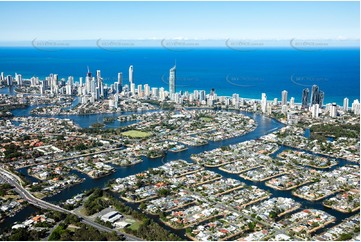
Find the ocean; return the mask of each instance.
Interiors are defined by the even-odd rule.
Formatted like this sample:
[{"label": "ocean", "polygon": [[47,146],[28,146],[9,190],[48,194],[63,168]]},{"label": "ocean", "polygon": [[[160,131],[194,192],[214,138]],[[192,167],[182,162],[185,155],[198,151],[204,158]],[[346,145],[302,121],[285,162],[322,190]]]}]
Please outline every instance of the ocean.
[{"label": "ocean", "polygon": [[148,84],[152,87],[163,87],[168,90],[167,82],[170,68],[176,63],[177,68],[176,91],[206,90],[207,94],[213,87],[217,94],[230,96],[234,93],[238,93],[241,97],[260,99],[262,91],[266,93],[269,100],[276,98],[281,99],[281,91],[288,90],[288,100],[293,96],[296,103],[301,101],[302,89],[307,87],[311,90],[313,84],[318,85],[325,94],[325,103],[335,102],[342,106],[344,97],[349,97],[351,104],[354,99],[360,99],[360,50],[356,48],[322,49],[307,51],[290,48],[278,48],[252,49],[247,51],[224,48],[200,48],[186,49],[142,48],[116,49],[86,48],[43,49],[28,47],[0,47],[0,71],[7,75],[22,74],[23,78],[29,78],[33,76],[44,78],[51,73],[58,74],[60,79],[74,76],[76,82],[81,77],[85,77],[88,65],[94,76],[99,69],[105,83],[111,84],[116,81],[118,72],[123,72],[123,85],[128,83],[128,69],[131,64],[134,68],[134,80],[135,84]]}]

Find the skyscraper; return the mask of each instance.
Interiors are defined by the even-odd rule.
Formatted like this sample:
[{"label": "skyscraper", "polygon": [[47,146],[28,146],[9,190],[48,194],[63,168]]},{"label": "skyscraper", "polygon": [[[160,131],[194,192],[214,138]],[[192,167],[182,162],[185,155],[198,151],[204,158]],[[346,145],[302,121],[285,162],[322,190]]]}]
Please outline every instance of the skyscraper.
[{"label": "skyscraper", "polygon": [[283,90],[282,93],[282,98],[281,105],[287,105],[287,98],[288,92],[285,90]]},{"label": "skyscraper", "polygon": [[96,100],[100,98],[98,97],[104,97],[103,80],[103,78],[101,76],[101,72],[102,71],[98,70],[96,72],[96,79],[95,88],[95,92],[97,92],[97,95],[95,95],[96,99],[95,97]]},{"label": "skyscraper", "polygon": [[311,101],[311,105],[318,104],[319,104],[319,87],[317,85],[313,85],[312,88]]},{"label": "skyscraper", "polygon": [[16,81],[18,86],[22,86],[22,75],[20,74],[16,74],[15,77]]},{"label": "skyscraper", "polygon": [[137,86],[137,93],[138,97],[142,97],[143,95],[142,85],[141,84]]},{"label": "skyscraper", "polygon": [[320,90],[319,93],[319,104],[321,108],[323,106],[324,98],[324,92]]},{"label": "skyscraper", "polygon": [[85,86],[86,84],[86,94],[89,94],[91,90],[91,87],[92,75],[89,69],[89,68],[88,66],[88,71],[86,77]]},{"label": "skyscraper", "polygon": [[315,104],[319,104],[320,109],[323,105],[324,99],[324,92],[320,90],[318,86],[317,85],[313,85],[312,88],[311,101],[311,105]]},{"label": "skyscraper", "polygon": [[274,98],[273,103],[274,106],[278,105],[278,99],[276,98]]},{"label": "skyscraper", "polygon": [[330,109],[330,115],[333,119],[334,118],[337,116],[337,107],[336,103],[332,103],[332,105]]},{"label": "skyscraper", "polygon": [[97,69],[96,74],[97,81],[99,81],[101,77],[101,72],[102,71],[98,70]]},{"label": "skyscraper", "polygon": [[294,108],[295,104],[295,99],[296,98],[292,97],[290,99],[290,107],[293,108]]},{"label": "skyscraper", "polygon": [[152,87],[152,96],[155,97],[159,97],[159,89],[155,87]]},{"label": "skyscraper", "polygon": [[193,95],[194,95],[194,99],[197,100],[199,99],[199,91],[198,90],[194,90]]},{"label": "skyscraper", "polygon": [[122,92],[122,72],[119,72],[118,74],[117,85],[118,83],[117,88],[116,92],[118,93]]},{"label": "skyscraper", "polygon": [[130,88],[131,94],[134,95],[135,95],[135,83],[131,83]]},{"label": "skyscraper", "polygon": [[12,86],[12,79],[13,79],[11,75],[8,75],[6,79],[7,80],[6,84],[9,86]]},{"label": "skyscraper", "polygon": [[308,106],[309,94],[309,90],[310,89],[306,88],[304,90],[303,88],[302,95],[302,108],[307,108]]},{"label": "skyscraper", "polygon": [[347,97],[345,99],[344,97],[343,106],[344,111],[348,111],[349,104],[349,100]]},{"label": "skyscraper", "polygon": [[129,79],[130,87],[133,82],[133,67],[134,66],[130,65],[129,70]]},{"label": "skyscraper", "polygon": [[235,105],[239,103],[239,94],[235,93],[232,95],[232,105]]},{"label": "skyscraper", "polygon": [[360,104],[358,99],[357,99],[353,101],[351,111],[352,109],[352,111],[355,115],[359,115],[360,113]]},{"label": "skyscraper", "polygon": [[266,93],[262,93],[261,103],[261,107],[262,113],[266,113],[267,111],[267,98]]},{"label": "skyscraper", "polygon": [[313,106],[312,104],[311,110],[312,114],[312,118],[318,118],[319,114],[319,104],[314,104]]},{"label": "skyscraper", "polygon": [[159,89],[159,100],[162,101],[165,99],[165,92],[163,87],[162,87],[160,88]]},{"label": "skyscraper", "polygon": [[201,101],[205,101],[206,99],[206,91],[204,90],[200,90],[199,93],[199,100]]},{"label": "skyscraper", "polygon": [[72,90],[74,79],[72,76],[69,76],[68,79],[66,86],[66,95],[72,95]]},{"label": "skyscraper", "polygon": [[144,96],[148,97],[149,95],[150,97],[150,88],[148,84],[144,84]]},{"label": "skyscraper", "polygon": [[90,84],[91,82],[90,88],[91,86],[90,91],[92,93],[94,93],[96,88],[96,81],[95,77],[92,77],[91,81]]},{"label": "skyscraper", "polygon": [[169,90],[170,96],[176,92],[175,88],[176,74],[176,65],[175,65],[170,69],[169,76]]}]

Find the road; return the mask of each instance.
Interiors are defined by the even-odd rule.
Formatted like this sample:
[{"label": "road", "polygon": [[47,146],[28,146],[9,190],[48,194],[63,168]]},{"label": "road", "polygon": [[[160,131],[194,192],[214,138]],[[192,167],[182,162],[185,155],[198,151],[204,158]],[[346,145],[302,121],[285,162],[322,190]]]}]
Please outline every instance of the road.
[{"label": "road", "polygon": [[101,231],[108,232],[115,232],[119,235],[123,235],[128,241],[140,241],[141,239],[137,237],[127,234],[122,233],[118,231],[99,224],[87,218],[73,212],[65,209],[61,207],[48,202],[42,200],[35,197],[19,183],[18,178],[13,174],[3,169],[0,169],[0,178],[14,187],[16,192],[18,192],[20,196],[31,204],[37,207],[44,209],[57,211],[68,214],[73,214],[79,217],[80,221],[81,222],[88,225],[96,228]]}]

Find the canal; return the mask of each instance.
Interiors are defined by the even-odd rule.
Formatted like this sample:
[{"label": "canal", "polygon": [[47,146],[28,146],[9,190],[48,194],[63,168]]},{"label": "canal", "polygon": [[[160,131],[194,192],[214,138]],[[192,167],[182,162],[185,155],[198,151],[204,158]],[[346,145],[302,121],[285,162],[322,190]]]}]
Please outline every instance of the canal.
[{"label": "canal", "polygon": [[[124,167],[113,165],[117,170],[110,175],[97,179],[93,179],[77,171],[72,171],[82,178],[86,178],[84,182],[73,186],[64,190],[57,194],[43,199],[55,204],[68,199],[82,192],[96,187],[103,188],[112,179],[124,177],[142,172],[150,168],[154,168],[160,166],[165,163],[172,160],[181,159],[191,162],[190,157],[192,155],[224,146],[239,143],[244,141],[256,139],[262,136],[278,130],[285,125],[275,120],[259,114],[244,112],[239,112],[254,119],[257,123],[257,128],[253,131],[242,136],[216,142],[210,142],[206,146],[188,147],[188,150],[176,153],[168,152],[164,158],[150,159],[146,157],[142,157],[143,162],[132,166]],[[310,208],[323,210],[337,218],[336,223],[340,222],[344,219],[358,213],[359,211],[348,214],[341,213],[331,209],[325,208],[322,204],[323,200],[312,202],[293,196],[290,191],[279,191],[266,186],[264,182],[255,182],[243,179],[238,174],[230,174],[215,168],[205,168],[221,174],[224,178],[233,178],[241,181],[249,185],[255,185],[260,188],[268,191],[272,194],[271,197],[286,197],[291,198],[303,205],[300,209]],[[115,114],[74,115],[62,115],[50,116],[57,118],[69,118],[82,127],[87,127],[96,122],[102,122],[105,117],[117,117],[121,114],[117,113]],[[29,216],[39,209],[29,205],[16,214],[14,217],[6,218],[4,222],[0,224],[0,232],[12,226],[15,221],[23,221]],[[23,109],[13,110],[14,116],[29,116],[31,110],[34,106]],[[349,164],[355,165],[356,164],[342,159],[337,159],[338,165],[328,169],[324,169],[325,171],[334,169]],[[113,128],[130,124],[128,123],[122,123],[115,121],[106,125],[106,128]],[[162,227],[167,228],[184,239],[184,230],[176,230],[169,228],[161,222]],[[36,179],[28,175],[26,167],[18,170],[22,174],[31,181],[36,181]],[[290,147],[283,146],[273,155],[274,157],[285,149],[295,149]],[[331,224],[319,231],[326,230],[335,224]],[[133,208],[138,209],[136,205],[126,203]],[[148,215],[158,222],[158,217]],[[126,115],[131,114],[131,112],[127,112],[120,115]],[[309,136],[309,134],[306,130],[306,135]],[[323,155],[320,156],[328,157]]]}]

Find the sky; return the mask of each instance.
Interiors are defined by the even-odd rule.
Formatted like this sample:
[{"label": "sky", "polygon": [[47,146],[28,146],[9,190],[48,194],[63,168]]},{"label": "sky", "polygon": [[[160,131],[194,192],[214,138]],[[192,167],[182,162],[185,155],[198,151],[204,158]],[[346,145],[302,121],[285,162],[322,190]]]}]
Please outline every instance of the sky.
[{"label": "sky", "polygon": [[352,39],[359,39],[360,33],[360,2],[0,2],[1,15],[0,28],[0,42],[30,41],[35,39],[48,40],[79,40],[102,39],[162,39],[166,38],[205,39],[227,39],[231,38],[248,39],[335,39],[339,40]]}]

